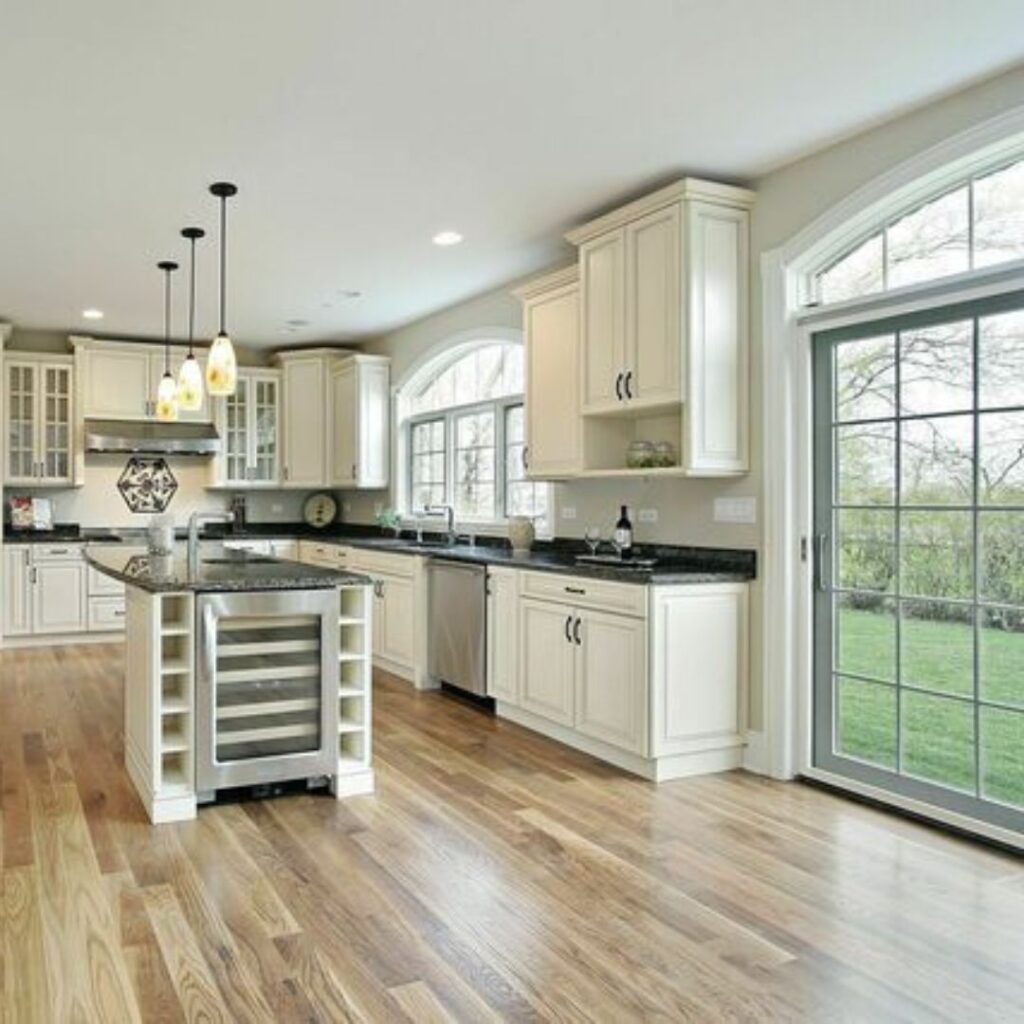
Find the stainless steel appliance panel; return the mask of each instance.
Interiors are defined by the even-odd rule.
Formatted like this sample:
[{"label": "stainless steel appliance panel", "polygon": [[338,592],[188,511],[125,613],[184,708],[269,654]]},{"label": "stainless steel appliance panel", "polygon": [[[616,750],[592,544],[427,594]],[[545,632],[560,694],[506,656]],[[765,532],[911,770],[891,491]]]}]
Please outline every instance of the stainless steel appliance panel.
[{"label": "stainless steel appliance panel", "polygon": [[434,558],[428,562],[428,672],[432,677],[456,687],[481,696],[486,694],[486,568]]}]

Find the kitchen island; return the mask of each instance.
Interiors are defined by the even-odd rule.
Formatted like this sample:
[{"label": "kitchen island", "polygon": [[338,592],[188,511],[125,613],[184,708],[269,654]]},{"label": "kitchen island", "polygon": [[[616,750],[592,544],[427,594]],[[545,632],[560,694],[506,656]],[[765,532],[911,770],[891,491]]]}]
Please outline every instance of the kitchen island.
[{"label": "kitchen island", "polygon": [[85,558],[97,571],[126,584],[125,765],[153,823],[194,818],[198,804],[214,799],[218,790],[301,779],[327,779],[336,797],[372,792],[371,743],[370,580],[361,574],[232,551],[218,544],[205,544],[191,560],[183,543],[169,556],[154,556],[139,546],[88,546]]}]

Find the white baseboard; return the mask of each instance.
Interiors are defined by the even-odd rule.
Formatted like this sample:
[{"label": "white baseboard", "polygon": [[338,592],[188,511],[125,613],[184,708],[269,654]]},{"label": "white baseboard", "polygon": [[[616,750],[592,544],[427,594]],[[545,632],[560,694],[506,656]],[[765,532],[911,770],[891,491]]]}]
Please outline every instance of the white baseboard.
[{"label": "white baseboard", "polygon": [[32,648],[107,643],[118,643],[124,641],[124,630],[117,630],[108,632],[75,633],[19,636],[3,636],[2,646],[6,649]]},{"label": "white baseboard", "polygon": [[740,767],[743,759],[743,747],[733,744],[717,749],[707,749],[652,758],[647,758],[582,735],[571,728],[550,721],[538,715],[499,700],[496,704],[497,715],[510,721],[642,777],[654,782],[663,782],[690,776],[729,770]]},{"label": "white baseboard", "polygon": [[767,776],[771,775],[768,755],[766,734],[762,731],[748,730],[747,735],[747,742],[743,759],[743,768],[755,774]]}]

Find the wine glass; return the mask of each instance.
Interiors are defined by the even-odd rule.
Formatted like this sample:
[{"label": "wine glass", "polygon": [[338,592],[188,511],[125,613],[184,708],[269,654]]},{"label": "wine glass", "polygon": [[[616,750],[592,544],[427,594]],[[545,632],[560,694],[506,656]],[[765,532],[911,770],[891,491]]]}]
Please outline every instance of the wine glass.
[{"label": "wine glass", "polygon": [[584,539],[590,550],[591,557],[596,555],[601,543],[601,529],[595,526],[591,526],[586,528],[584,535]]}]

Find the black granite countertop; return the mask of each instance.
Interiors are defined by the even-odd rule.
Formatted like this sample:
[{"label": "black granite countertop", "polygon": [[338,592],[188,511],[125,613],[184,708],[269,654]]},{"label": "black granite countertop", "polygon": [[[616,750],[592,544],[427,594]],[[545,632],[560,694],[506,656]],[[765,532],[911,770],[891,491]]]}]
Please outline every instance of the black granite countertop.
[{"label": "black granite countertop", "polygon": [[[303,523],[250,523],[242,528],[210,524],[200,533],[204,542],[217,541],[273,539],[309,539],[367,549],[566,574],[640,584],[706,583],[748,581],[756,578],[756,552],[750,550],[666,545],[637,545],[634,554],[639,559],[655,559],[654,566],[642,566],[631,560],[611,561],[596,565],[577,562],[578,556],[588,553],[585,543],[570,538],[536,542],[529,555],[514,554],[506,539],[481,535],[475,544],[446,545],[438,533],[424,533],[425,543],[419,544],[411,533],[395,538],[383,535],[379,527],[354,524],[338,524],[318,529]],[[80,542],[91,546],[116,542],[136,549],[134,554],[145,553],[145,529],[81,528],[74,524],[60,524],[52,531],[5,531],[4,538],[7,543],[44,542]],[[211,569],[209,576],[224,576],[224,571]],[[222,582],[222,589],[234,589]],[[127,554],[117,549],[117,557]]]},{"label": "black granite countertop", "polygon": [[212,592],[245,592],[252,591],[321,589],[343,586],[367,585],[371,581],[361,574],[312,566],[229,550],[218,544],[205,543],[201,547],[198,564],[193,570],[188,563],[186,545],[177,543],[173,554],[166,556],[151,556],[145,547],[130,545],[87,545],[86,560],[99,571],[123,582],[154,593],[181,591]]}]

